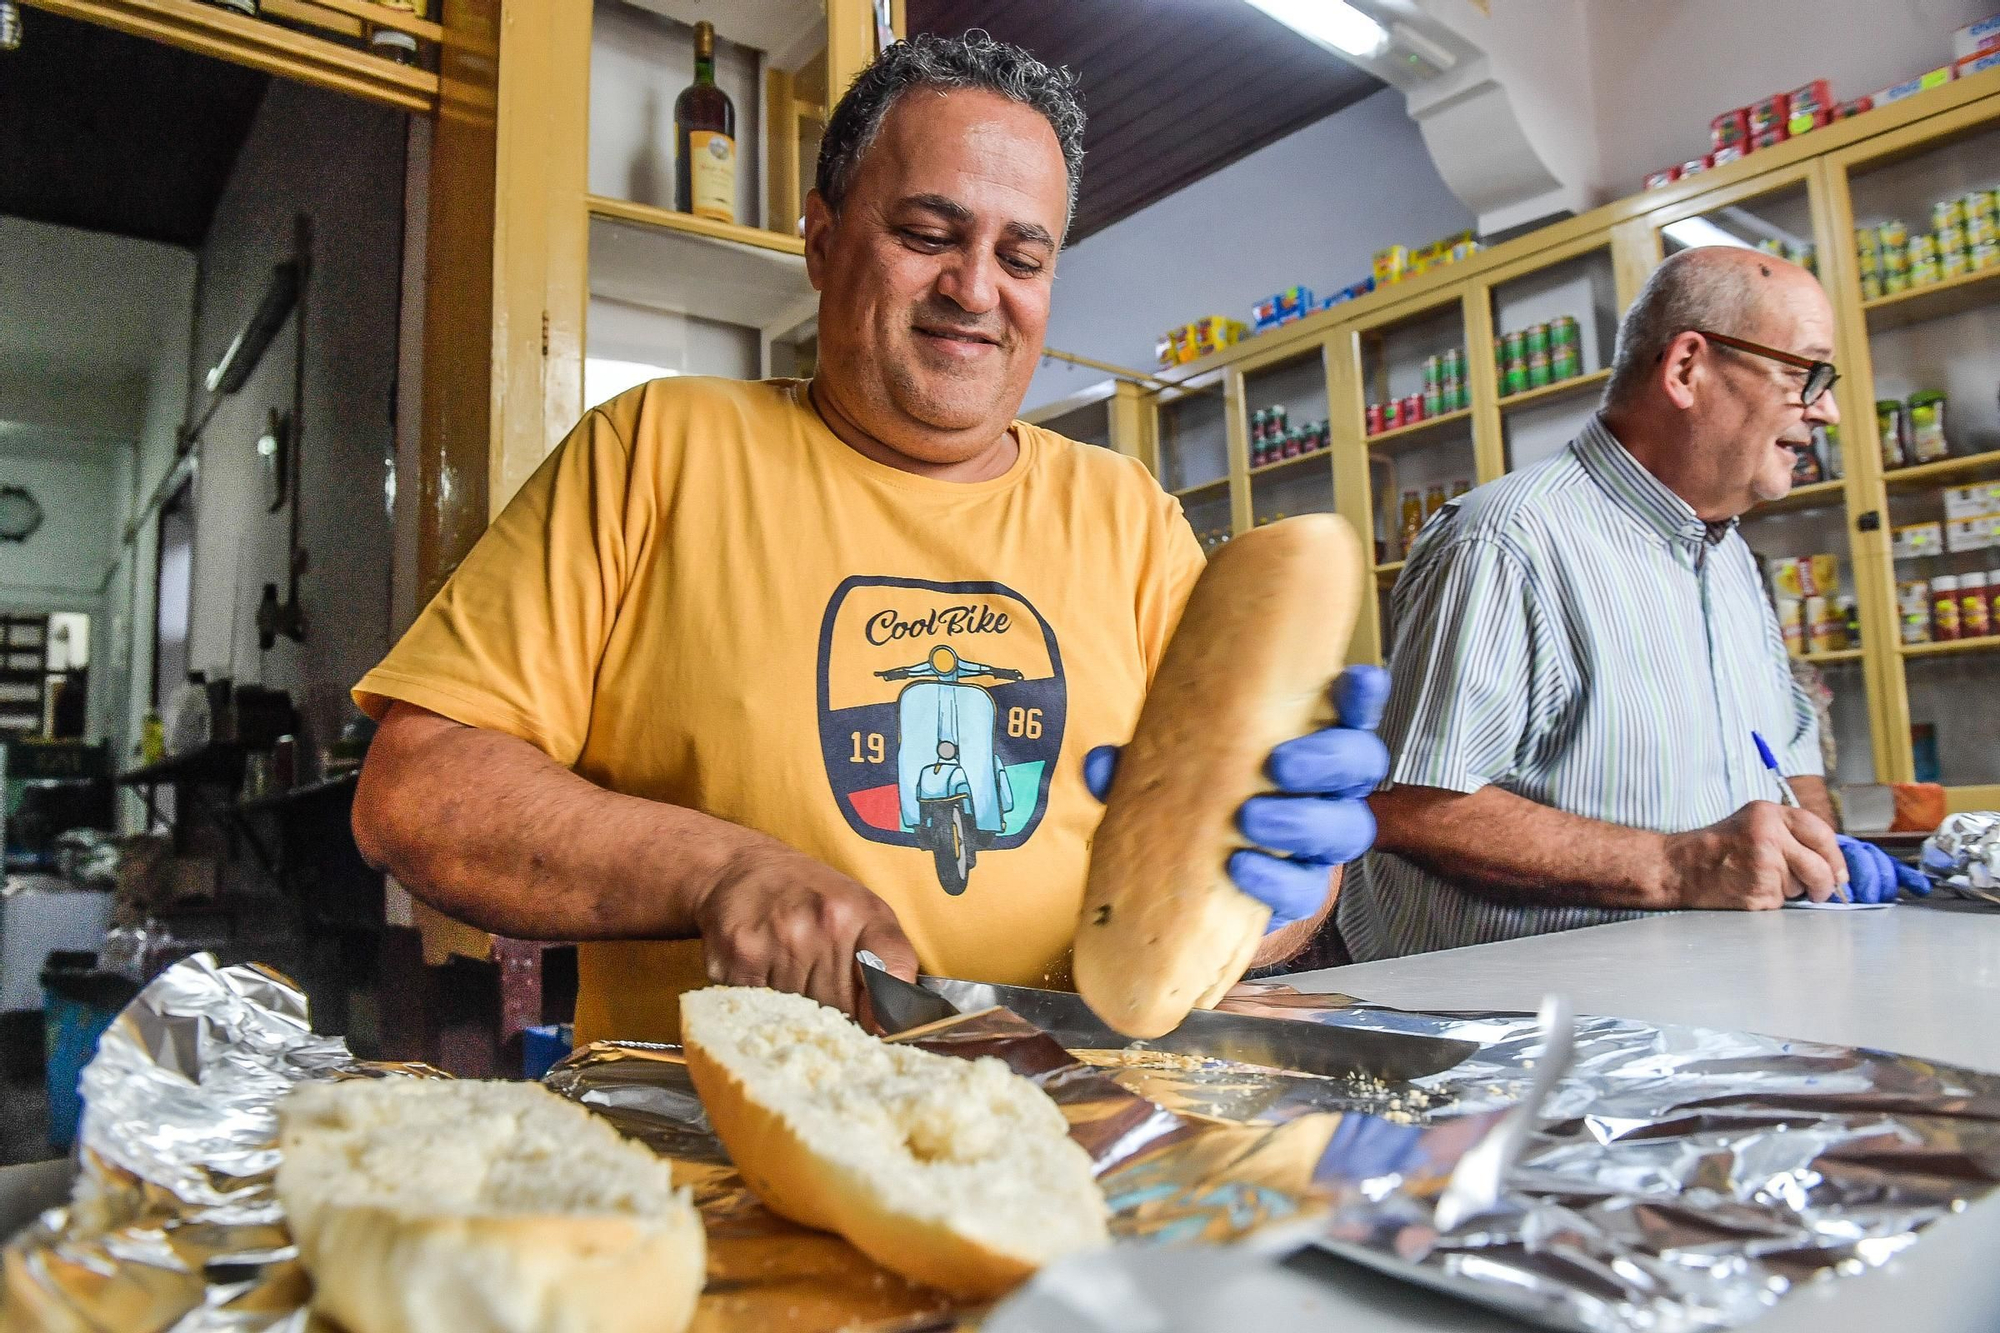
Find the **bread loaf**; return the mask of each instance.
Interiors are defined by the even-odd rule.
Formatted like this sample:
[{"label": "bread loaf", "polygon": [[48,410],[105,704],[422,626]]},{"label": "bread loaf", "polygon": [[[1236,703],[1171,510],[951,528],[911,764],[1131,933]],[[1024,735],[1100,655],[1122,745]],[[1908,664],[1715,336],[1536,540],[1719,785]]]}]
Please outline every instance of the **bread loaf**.
[{"label": "bread loaf", "polygon": [[994,1058],[965,1060],[877,1040],[836,1011],[804,997],[762,989],[709,987],[682,996],[682,1032],[687,1064],[707,1115],[745,1181],[770,1209],[803,1225],[836,1232],[886,1269],[969,1298],[999,1295],[1051,1260],[1106,1243],[1106,1209],[1087,1153],[1068,1136],[1066,1119],[1044,1092]]},{"label": "bread loaf", "polygon": [[1091,1009],[1122,1034],[1149,1039],[1173,1030],[1193,1007],[1212,1007],[1249,966],[1269,921],[1269,908],[1235,888],[1226,871],[1231,852],[1247,844],[1236,823],[1239,807],[1251,795],[1275,789],[1264,768],[1273,747],[1332,721],[1327,689],[1343,665],[1364,575],[1361,547],[1348,523],[1333,515],[1307,515],[1256,528],[1223,546],[1200,576],[1156,674],[1130,743],[1124,748],[1092,847],[1085,898],[1075,940],[1074,981]]},{"label": "bread loaf", "polygon": [[593,1115],[534,1084],[416,1079],[304,1083],[281,1103],[279,1196],[314,1289],[313,1308],[353,1333],[615,1333],[679,1333],[690,1321],[705,1275],[705,1236],[687,1191],[673,1187],[669,1164]]}]

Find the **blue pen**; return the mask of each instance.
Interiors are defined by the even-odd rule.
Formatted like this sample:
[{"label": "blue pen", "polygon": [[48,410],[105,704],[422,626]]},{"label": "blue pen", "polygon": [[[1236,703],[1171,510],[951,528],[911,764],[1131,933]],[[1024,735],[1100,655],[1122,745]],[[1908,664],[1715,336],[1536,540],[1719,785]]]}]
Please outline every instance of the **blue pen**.
[{"label": "blue pen", "polygon": [[[1801,804],[1788,781],[1779,769],[1774,753],[1761,735],[1753,730],[1751,734],[1756,748],[1764,765],[1771,773],[1781,792],[1781,803],[1787,807],[1802,808]],[[1836,884],[1835,894],[1842,903],[1852,902],[1843,885]]]}]

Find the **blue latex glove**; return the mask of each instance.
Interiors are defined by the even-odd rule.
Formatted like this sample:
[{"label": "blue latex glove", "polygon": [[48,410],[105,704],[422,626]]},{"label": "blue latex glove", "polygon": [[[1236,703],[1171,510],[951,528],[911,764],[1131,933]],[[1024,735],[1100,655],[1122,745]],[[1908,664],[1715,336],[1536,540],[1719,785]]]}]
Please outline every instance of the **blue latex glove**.
[{"label": "blue latex glove", "polygon": [[[1344,671],[1331,688],[1338,724],[1281,744],[1272,751],[1265,769],[1282,794],[1251,797],[1238,811],[1238,827],[1260,850],[1243,849],[1232,854],[1227,867],[1235,886],[1273,909],[1267,932],[1314,915],[1325,902],[1333,867],[1357,858],[1372,845],[1377,825],[1365,799],[1386,776],[1390,756],[1375,732],[1389,691],[1389,674],[1375,666],[1354,666]],[[1103,801],[1110,788],[1120,747],[1099,746],[1085,754],[1083,775],[1091,793]]]},{"label": "blue latex glove", "polygon": [[1836,835],[1836,841],[1844,855],[1850,876],[1848,888],[1852,900],[1857,903],[1873,903],[1894,901],[1902,891],[1915,896],[1929,895],[1931,883],[1921,872],[1900,862],[1875,845],[1844,835]]}]

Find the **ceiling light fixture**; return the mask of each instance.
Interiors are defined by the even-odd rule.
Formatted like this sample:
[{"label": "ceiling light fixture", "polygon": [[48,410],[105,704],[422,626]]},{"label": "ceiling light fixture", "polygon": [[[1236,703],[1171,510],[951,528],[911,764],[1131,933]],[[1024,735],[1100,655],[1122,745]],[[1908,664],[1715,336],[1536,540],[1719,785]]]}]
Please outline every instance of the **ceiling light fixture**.
[{"label": "ceiling light fixture", "polygon": [[1366,58],[1380,54],[1389,45],[1389,32],[1377,20],[1344,0],[1247,0],[1252,6],[1309,39],[1347,55]]},{"label": "ceiling light fixture", "polygon": [[1748,241],[1725,230],[1709,219],[1702,217],[1691,217],[1667,224],[1661,228],[1662,234],[1684,248],[1698,248],[1718,246],[1753,248]]}]

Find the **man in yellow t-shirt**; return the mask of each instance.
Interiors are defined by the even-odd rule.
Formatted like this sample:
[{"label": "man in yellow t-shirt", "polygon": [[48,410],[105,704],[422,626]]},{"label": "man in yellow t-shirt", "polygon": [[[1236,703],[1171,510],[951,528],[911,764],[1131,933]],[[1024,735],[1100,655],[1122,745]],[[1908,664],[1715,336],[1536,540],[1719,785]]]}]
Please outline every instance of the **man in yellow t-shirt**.
[{"label": "man in yellow t-shirt", "polygon": [[[1091,835],[1101,812],[1078,756],[1126,737],[1202,559],[1178,505],[1133,461],[1013,420],[1041,350],[1056,252],[1073,203],[1082,119],[1067,75],[984,37],[899,43],[860,78],[833,115],[808,208],[808,271],[821,293],[819,373],[811,382],[661,379],[593,409],[515,497],[401,642],[356,688],[357,701],[381,722],[355,801],[355,833],[364,853],[440,910],[501,934],[581,940],[577,1038],[674,1038],[681,992],[712,980],[778,986],[852,1008],[855,949],[872,948],[894,967],[1039,985],[1062,984]],[[1271,772],[1290,796],[1253,799],[1240,820],[1251,844],[1229,867],[1239,886],[1273,905],[1275,926],[1258,961],[1288,958],[1324,916],[1331,867],[1364,851],[1374,828],[1362,797],[1387,765],[1370,731],[1332,727],[1279,748]],[[1089,765],[1098,791],[1110,780],[1108,754]],[[1349,721],[1380,704],[1347,698]]]}]

